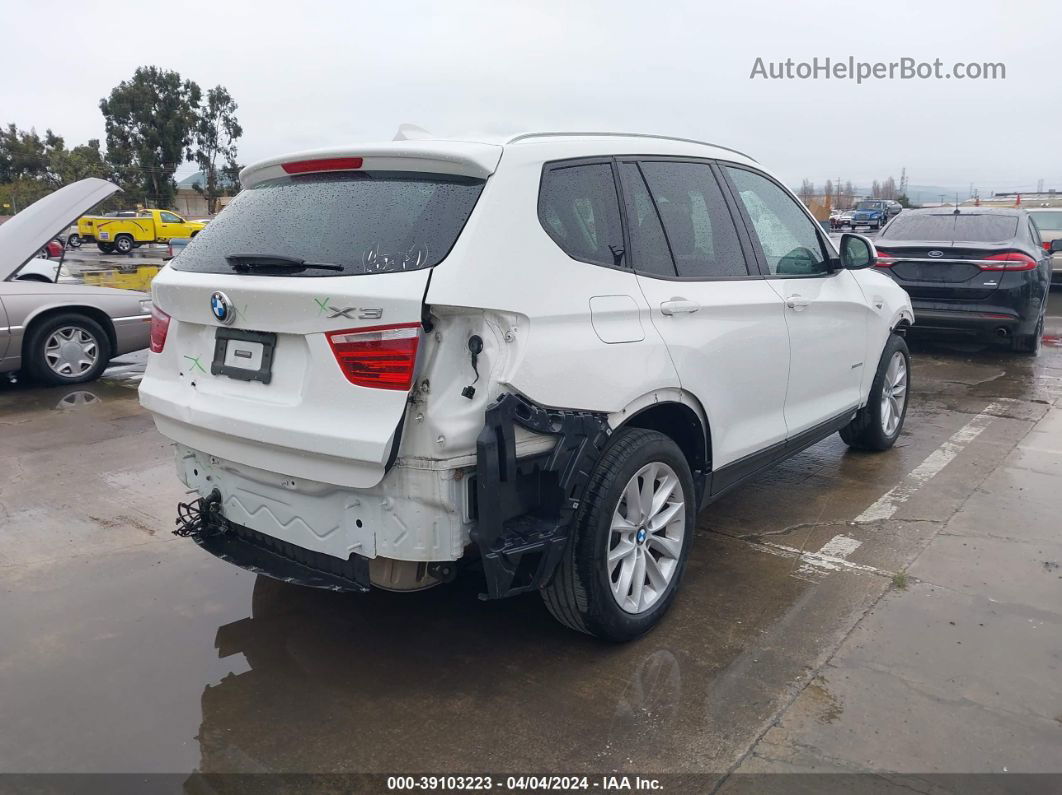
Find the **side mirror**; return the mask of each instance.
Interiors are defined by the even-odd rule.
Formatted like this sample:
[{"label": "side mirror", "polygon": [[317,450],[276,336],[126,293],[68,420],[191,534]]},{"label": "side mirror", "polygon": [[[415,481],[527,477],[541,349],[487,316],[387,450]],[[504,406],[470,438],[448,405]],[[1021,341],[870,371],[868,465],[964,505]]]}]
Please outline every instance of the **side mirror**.
[{"label": "side mirror", "polygon": [[844,233],[841,237],[840,244],[841,264],[843,268],[851,270],[865,269],[873,265],[876,259],[876,251],[873,243],[865,236],[852,233]]},{"label": "side mirror", "polygon": [[1062,239],[1056,239],[1051,241],[1049,251],[1052,254],[1062,252]]}]

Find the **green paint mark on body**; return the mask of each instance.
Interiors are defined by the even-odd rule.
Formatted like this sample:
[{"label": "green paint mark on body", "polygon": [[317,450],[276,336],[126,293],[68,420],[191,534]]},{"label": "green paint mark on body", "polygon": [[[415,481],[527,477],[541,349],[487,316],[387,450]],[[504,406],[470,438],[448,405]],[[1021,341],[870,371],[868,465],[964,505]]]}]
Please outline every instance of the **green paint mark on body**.
[{"label": "green paint mark on body", "polygon": [[202,365],[198,356],[184,355],[185,359],[189,360],[190,365],[193,369],[197,369],[206,374],[206,370]]}]

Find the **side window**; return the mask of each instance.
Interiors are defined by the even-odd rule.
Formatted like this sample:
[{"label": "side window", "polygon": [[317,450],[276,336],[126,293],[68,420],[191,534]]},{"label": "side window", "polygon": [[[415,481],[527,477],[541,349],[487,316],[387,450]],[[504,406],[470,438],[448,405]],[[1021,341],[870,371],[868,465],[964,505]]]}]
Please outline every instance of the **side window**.
[{"label": "side window", "polygon": [[816,227],[792,197],[769,179],[746,169],[727,167],[727,171],[752,222],[771,274],[782,275],[822,275],[829,272],[828,260]]},{"label": "side window", "polygon": [[553,167],[544,172],[539,198],[539,216],[544,229],[563,251],[574,259],[600,265],[617,266],[625,265],[625,252],[618,198],[611,164],[604,163]]},{"label": "side window", "polygon": [[182,219],[176,215],[172,213],[163,211],[164,212],[160,212],[160,218],[163,222],[172,223],[182,223]]},{"label": "side window", "polygon": [[628,162],[619,164],[621,179],[624,189],[631,246],[631,265],[637,272],[674,278],[676,272],[666,237],[656,208],[637,164]]},{"label": "side window", "polygon": [[661,218],[678,274],[682,277],[735,277],[748,275],[748,270],[733,221],[716,178],[707,164],[687,162],[646,161],[640,164]]}]

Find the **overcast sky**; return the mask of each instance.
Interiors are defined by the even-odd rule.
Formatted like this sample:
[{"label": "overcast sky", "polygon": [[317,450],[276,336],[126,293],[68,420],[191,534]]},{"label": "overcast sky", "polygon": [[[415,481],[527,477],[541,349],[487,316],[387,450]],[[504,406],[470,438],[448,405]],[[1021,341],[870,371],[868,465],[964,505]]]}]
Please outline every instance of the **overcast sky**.
[{"label": "overcast sky", "polygon": [[[177,70],[206,88],[223,83],[237,99],[244,131],[239,157],[243,163],[293,150],[391,137],[401,122],[416,123],[441,136],[565,129],[642,131],[702,139],[744,150],[791,183],[840,177],[862,184],[906,170],[912,184],[969,185],[988,190],[1035,188],[1039,179],[1062,190],[1061,4],[1052,0],[996,1],[985,0],[804,2],[637,0],[382,2],[194,2],[104,3],[1,0],[8,20],[0,94],[0,122],[62,133],[69,145],[105,136],[98,101],[142,64]],[[1006,80],[882,80],[863,83],[834,80],[750,80],[754,61],[808,60],[815,57],[887,62],[908,56],[920,61],[1004,62]]]}]

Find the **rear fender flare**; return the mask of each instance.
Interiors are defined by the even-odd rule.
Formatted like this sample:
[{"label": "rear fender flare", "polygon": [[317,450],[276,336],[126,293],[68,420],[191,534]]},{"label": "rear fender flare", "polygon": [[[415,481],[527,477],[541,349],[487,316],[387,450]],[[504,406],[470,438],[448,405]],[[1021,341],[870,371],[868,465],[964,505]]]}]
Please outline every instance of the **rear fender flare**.
[{"label": "rear fender flare", "polygon": [[702,403],[693,394],[686,390],[668,387],[659,389],[645,394],[633,401],[620,411],[608,415],[609,425],[615,430],[625,426],[638,425],[638,418],[657,408],[669,405],[680,406],[692,415],[698,426],[698,438],[689,444],[690,440],[679,438],[674,439],[683,450],[690,462],[690,467],[699,490],[703,487],[707,477],[711,471],[713,456],[710,418]]}]

